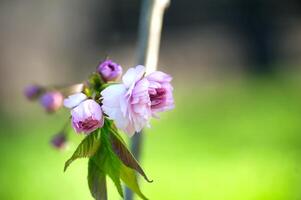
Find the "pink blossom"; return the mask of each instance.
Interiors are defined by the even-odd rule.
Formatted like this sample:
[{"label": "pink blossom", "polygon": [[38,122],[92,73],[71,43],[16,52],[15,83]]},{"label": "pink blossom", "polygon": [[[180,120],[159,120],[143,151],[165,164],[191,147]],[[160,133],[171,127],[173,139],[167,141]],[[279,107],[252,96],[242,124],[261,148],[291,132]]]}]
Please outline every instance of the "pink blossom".
[{"label": "pink blossom", "polygon": [[151,109],[153,116],[156,116],[156,113],[166,111],[174,108],[174,104],[173,93],[172,95],[173,88],[170,83],[172,79],[173,78],[169,75],[159,71],[156,71],[146,76],[146,78],[149,82],[149,89],[148,89],[150,97],[151,105]]},{"label": "pink blossom", "polygon": [[77,133],[83,132],[87,134],[88,134],[97,129],[103,126],[104,120],[101,107],[100,106],[97,102],[91,99],[89,99],[82,102],[77,106],[71,110],[72,121],[72,125],[74,129]]},{"label": "pink blossom", "polygon": [[97,70],[98,72],[102,77],[105,81],[114,81],[118,80],[122,73],[122,67],[118,64],[114,62],[111,60],[106,60],[100,64]]},{"label": "pink blossom", "polygon": [[136,132],[142,131],[142,128],[148,125],[151,114],[151,103],[148,90],[149,86],[149,81],[144,77],[145,69],[143,66],[139,65],[134,68],[130,68],[122,78],[123,84],[115,84],[108,87],[101,92],[103,98],[102,103],[103,104],[102,108],[105,114],[115,121],[117,127],[121,129],[131,136]]},{"label": "pink blossom", "polygon": [[53,112],[57,110],[62,106],[63,102],[63,96],[60,92],[56,91],[51,91],[53,92],[48,92],[43,95],[40,99],[40,101],[41,105],[45,108],[47,112]]}]

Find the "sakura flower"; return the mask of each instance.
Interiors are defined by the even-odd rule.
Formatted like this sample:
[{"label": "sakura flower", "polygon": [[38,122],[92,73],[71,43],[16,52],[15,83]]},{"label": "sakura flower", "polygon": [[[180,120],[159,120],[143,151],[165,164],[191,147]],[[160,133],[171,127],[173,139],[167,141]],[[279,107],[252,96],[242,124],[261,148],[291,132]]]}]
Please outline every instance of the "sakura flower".
[{"label": "sakura flower", "polygon": [[174,108],[174,104],[173,93],[172,95],[173,88],[170,83],[172,79],[173,78],[169,75],[159,71],[156,71],[146,76],[146,78],[149,82],[149,88],[148,90],[150,98],[151,104],[151,109],[153,116],[156,116],[156,113],[166,111]]},{"label": "sakura flower", "polygon": [[99,128],[103,126],[104,120],[101,107],[100,106],[97,102],[91,99],[89,99],[82,102],[77,106],[71,110],[72,121],[72,125],[74,129],[77,133],[83,132],[87,134],[88,134]]},{"label": "sakura flower", "polygon": [[122,72],[122,67],[118,64],[114,62],[111,60],[106,60],[100,64],[97,70],[98,72],[102,77],[105,81],[116,81],[121,76]]},{"label": "sakura flower", "polygon": [[148,90],[149,86],[149,82],[144,76],[145,70],[144,66],[139,65],[134,68],[130,68],[122,78],[123,84],[115,84],[108,87],[101,92],[103,98],[102,103],[102,108],[105,114],[115,121],[117,127],[121,129],[131,136],[136,132],[142,131],[142,128],[148,125],[151,114],[151,103]]},{"label": "sakura flower", "polygon": [[53,92],[48,92],[43,95],[40,99],[40,101],[41,105],[45,108],[47,112],[53,112],[57,110],[62,106],[63,102],[63,96],[60,92],[56,91],[51,91]]}]

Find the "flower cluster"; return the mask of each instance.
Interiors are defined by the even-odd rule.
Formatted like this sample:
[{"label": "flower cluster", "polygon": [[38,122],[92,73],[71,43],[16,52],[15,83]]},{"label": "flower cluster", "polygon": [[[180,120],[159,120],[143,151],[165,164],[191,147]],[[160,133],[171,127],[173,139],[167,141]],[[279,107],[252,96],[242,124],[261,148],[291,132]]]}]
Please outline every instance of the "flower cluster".
[{"label": "flower cluster", "polygon": [[36,85],[31,85],[26,88],[24,94],[30,100],[40,99],[41,104],[47,112],[51,113],[57,111],[63,105],[71,110],[72,126],[77,133],[83,133],[88,134],[103,126],[104,122],[104,115],[115,122],[117,127],[122,130],[130,136],[137,132],[141,131],[145,126],[150,127],[149,122],[152,117],[158,118],[158,113],[174,108],[173,89],[171,83],[172,77],[169,75],[160,71],[156,71],[147,75],[145,73],[145,67],[141,65],[128,69],[121,79],[121,83],[117,83],[122,74],[122,67],[118,64],[109,59],[100,63],[97,68],[96,72],[100,77],[102,84],[106,86],[100,91],[95,91],[94,94],[88,94],[83,90],[76,93],[69,92],[71,95],[64,99],[63,92],[58,89],[53,88],[49,89]]},{"label": "flower cluster", "polygon": [[[118,128],[129,136],[133,136],[136,132],[140,132],[145,127],[149,127],[151,118],[153,117],[158,118],[158,113],[166,111],[174,108],[173,89],[171,83],[172,77],[169,75],[160,71],[156,71],[150,74],[145,74],[145,67],[141,65],[128,69],[122,77],[122,67],[111,60],[106,60],[100,63],[95,72],[85,82],[68,87],[43,87],[36,85],[32,85],[26,88],[24,92],[25,96],[30,100],[39,100],[41,105],[48,113],[52,113],[60,109],[63,105],[70,110],[71,116],[71,127],[78,133],[84,133],[86,136],[78,146],[71,158],[65,162],[65,171],[74,159],[85,157],[89,157],[88,180],[92,196],[96,199],[102,199],[100,191],[106,191],[104,176],[109,176],[112,180],[121,196],[123,197],[120,181],[121,180],[132,190],[143,199],[147,199],[140,191],[136,177],[135,172],[137,172],[144,177],[146,181],[151,182],[147,177],[137,161],[130,152],[118,132]],[[67,140],[68,127],[70,123],[68,118],[68,122],[60,132],[51,139],[52,146],[58,149],[62,149],[66,146]]]},{"label": "flower cluster", "polygon": [[[115,122],[117,127],[122,130],[130,136],[137,132],[141,131],[145,126],[149,126],[150,117],[156,117],[158,112],[162,112],[174,108],[174,102],[172,92],[173,89],[170,83],[172,79],[170,75],[164,73],[159,71],[154,72],[148,75],[145,75],[145,66],[139,65],[130,69],[122,76],[122,83],[114,84],[110,85],[100,92],[100,104],[96,102],[99,99],[90,99],[83,93],[74,94],[65,99],[64,102],[64,106],[71,109],[72,123],[74,130],[78,133],[83,132],[88,134],[95,130],[103,125],[103,112],[111,119]],[[122,70],[121,66],[109,60],[107,60],[100,64],[98,71],[105,81],[109,81],[116,80],[116,78],[120,77]]]}]

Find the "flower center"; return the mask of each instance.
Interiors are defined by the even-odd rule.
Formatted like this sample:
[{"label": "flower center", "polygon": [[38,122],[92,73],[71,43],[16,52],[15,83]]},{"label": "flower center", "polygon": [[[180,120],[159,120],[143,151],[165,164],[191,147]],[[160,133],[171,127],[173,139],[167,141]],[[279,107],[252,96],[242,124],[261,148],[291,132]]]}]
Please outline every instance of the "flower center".
[{"label": "flower center", "polygon": [[115,67],[114,69],[114,65],[110,64],[108,64],[108,66],[110,69],[110,70],[114,71]]},{"label": "flower center", "polygon": [[151,91],[149,91],[149,94],[151,103],[151,107],[154,108],[157,106],[158,106],[164,102],[166,98],[166,89],[162,88],[157,88]]},{"label": "flower center", "polygon": [[78,122],[79,127],[84,130],[88,130],[92,128],[93,128],[99,124],[99,121],[91,118],[90,116],[89,118],[88,118],[83,121]]}]

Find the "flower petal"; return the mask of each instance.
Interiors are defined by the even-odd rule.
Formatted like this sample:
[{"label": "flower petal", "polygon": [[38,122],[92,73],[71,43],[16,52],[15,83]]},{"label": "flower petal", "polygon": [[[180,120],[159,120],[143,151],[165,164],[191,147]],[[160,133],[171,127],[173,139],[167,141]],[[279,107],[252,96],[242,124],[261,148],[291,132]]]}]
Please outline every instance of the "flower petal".
[{"label": "flower petal", "polygon": [[169,75],[163,72],[160,71],[156,71],[150,74],[146,77],[149,81],[153,81],[161,83],[166,82],[170,82],[172,79],[173,78]]},{"label": "flower petal", "polygon": [[83,101],[87,99],[87,96],[85,94],[81,93],[75,93],[77,94],[70,95],[68,98],[64,99],[64,106],[71,109],[77,106]]},{"label": "flower petal", "polygon": [[128,88],[134,83],[140,79],[141,79],[145,72],[145,67],[141,65],[136,66],[135,68],[131,68],[126,72],[122,78],[122,80],[125,86]]},{"label": "flower petal", "polygon": [[120,98],[124,96],[126,92],[126,89],[124,85],[122,84],[113,84],[115,85],[111,85],[103,90],[101,93],[103,100],[102,101],[103,105],[110,107],[119,107],[120,105]]}]

